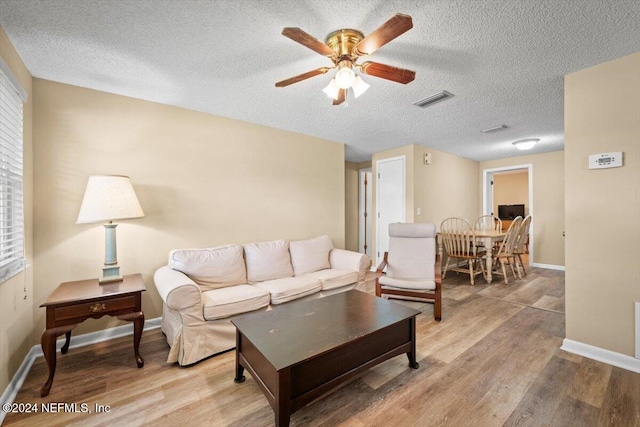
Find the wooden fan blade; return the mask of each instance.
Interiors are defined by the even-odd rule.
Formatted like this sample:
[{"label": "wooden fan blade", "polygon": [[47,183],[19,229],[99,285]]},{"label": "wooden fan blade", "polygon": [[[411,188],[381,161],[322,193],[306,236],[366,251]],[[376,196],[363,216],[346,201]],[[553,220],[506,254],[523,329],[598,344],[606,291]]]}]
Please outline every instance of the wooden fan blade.
[{"label": "wooden fan blade", "polygon": [[411,16],[402,14],[396,14],[376,30],[367,36],[356,45],[353,52],[358,56],[369,55],[392,40],[404,33],[413,27]]},{"label": "wooden fan blade", "polygon": [[365,74],[385,79],[404,84],[409,83],[415,79],[415,72],[410,70],[400,68],[374,62],[366,61],[360,67],[361,71]]},{"label": "wooden fan blade", "polygon": [[346,89],[340,89],[339,93],[338,94],[338,98],[333,101],[333,105],[339,105],[345,101],[346,99]]},{"label": "wooden fan blade", "polygon": [[322,55],[329,57],[333,57],[335,53],[329,46],[297,27],[288,27],[283,29],[282,34],[287,37]]},{"label": "wooden fan blade", "polygon": [[324,74],[330,70],[330,67],[323,67],[286,79],[275,84],[276,87],[283,87],[299,82],[318,75]]}]

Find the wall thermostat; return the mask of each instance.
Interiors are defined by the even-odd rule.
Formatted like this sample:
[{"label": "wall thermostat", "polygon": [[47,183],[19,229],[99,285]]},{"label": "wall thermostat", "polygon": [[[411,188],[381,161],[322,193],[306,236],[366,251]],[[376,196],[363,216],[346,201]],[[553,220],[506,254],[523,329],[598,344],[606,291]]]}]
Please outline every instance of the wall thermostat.
[{"label": "wall thermostat", "polygon": [[619,167],[623,166],[623,152],[612,152],[610,153],[606,153],[594,154],[589,156],[589,163],[588,165],[589,169],[595,169],[610,168]]}]

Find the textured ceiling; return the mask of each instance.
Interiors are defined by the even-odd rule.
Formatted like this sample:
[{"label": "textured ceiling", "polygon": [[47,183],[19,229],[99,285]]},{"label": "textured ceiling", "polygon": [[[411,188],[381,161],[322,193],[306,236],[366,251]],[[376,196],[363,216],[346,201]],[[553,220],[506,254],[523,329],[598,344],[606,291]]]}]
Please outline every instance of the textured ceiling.
[{"label": "textured ceiling", "polygon": [[[235,0],[229,1],[93,0],[0,0],[0,23],[34,77],[41,78],[220,115],[345,143],[346,160],[361,161],[370,159],[372,153],[409,144],[417,144],[480,161],[522,155],[510,143],[523,138],[542,139],[531,153],[563,150],[563,75],[640,51],[640,0],[517,0],[455,1],[413,0],[291,1]],[[397,12],[412,15],[414,28],[367,57],[371,60],[417,71],[416,80],[406,86],[369,76],[363,77],[372,87],[358,99],[347,98],[347,105],[334,106],[321,91],[334,71],[285,88],[274,88],[275,82],[331,63],[328,59],[280,35],[283,27],[299,27],[322,41],[334,29],[355,28],[367,35]],[[456,96],[423,110],[411,104],[443,89]],[[480,130],[505,123],[509,129],[486,134]]]}]

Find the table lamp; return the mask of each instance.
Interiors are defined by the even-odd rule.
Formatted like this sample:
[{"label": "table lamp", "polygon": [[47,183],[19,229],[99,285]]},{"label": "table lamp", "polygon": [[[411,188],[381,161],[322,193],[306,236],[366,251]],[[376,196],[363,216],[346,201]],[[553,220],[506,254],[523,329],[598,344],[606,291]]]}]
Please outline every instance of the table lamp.
[{"label": "table lamp", "polygon": [[117,260],[116,241],[116,230],[117,224],[113,224],[114,220],[138,218],[144,217],[144,213],[138,200],[129,178],[125,176],[109,175],[105,176],[90,176],[88,182],[76,224],[99,222],[105,222],[105,260],[103,270],[103,275],[99,280],[100,284],[122,281]]}]

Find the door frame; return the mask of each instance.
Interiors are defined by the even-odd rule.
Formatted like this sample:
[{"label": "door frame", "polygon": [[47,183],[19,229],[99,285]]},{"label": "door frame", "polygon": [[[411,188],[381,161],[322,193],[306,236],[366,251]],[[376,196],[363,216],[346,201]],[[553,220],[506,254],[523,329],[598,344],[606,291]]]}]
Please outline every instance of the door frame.
[{"label": "door frame", "polygon": [[[527,170],[528,176],[528,201],[529,213],[532,217],[530,228],[529,251],[529,266],[534,265],[534,232],[533,234],[535,218],[534,214],[533,191],[533,164],[520,164],[522,165],[507,166],[495,168],[484,169],[482,174],[483,178],[483,201],[482,205],[483,211],[483,215],[490,215],[493,211],[493,188],[491,185],[494,173],[517,170]],[[496,212],[494,216],[498,216]]]},{"label": "door frame", "polygon": [[402,222],[406,222],[406,155],[401,155],[382,159],[375,161],[376,171],[376,191],[375,216],[376,224],[375,228],[376,234],[376,239],[375,254],[371,253],[375,256],[376,261],[375,265],[379,265],[383,258],[383,254],[378,255],[380,244],[380,222],[378,221],[380,212],[379,181],[379,164],[400,160],[402,160],[402,198],[403,202],[402,209]]},{"label": "door frame", "polygon": [[[372,167],[358,169],[359,190],[358,191],[358,252],[364,253],[368,255],[373,254],[373,241],[372,237],[373,231],[373,193],[372,189],[374,184]],[[371,174],[370,180],[367,184],[367,188],[365,190],[363,176],[367,174]],[[370,190],[371,198],[364,202],[365,198],[363,194],[366,190]],[[361,241],[364,240],[364,244],[367,244],[367,239],[370,243],[365,251]],[[365,220],[363,217],[363,212],[367,212],[367,216]],[[367,211],[367,205],[371,207]]]}]

